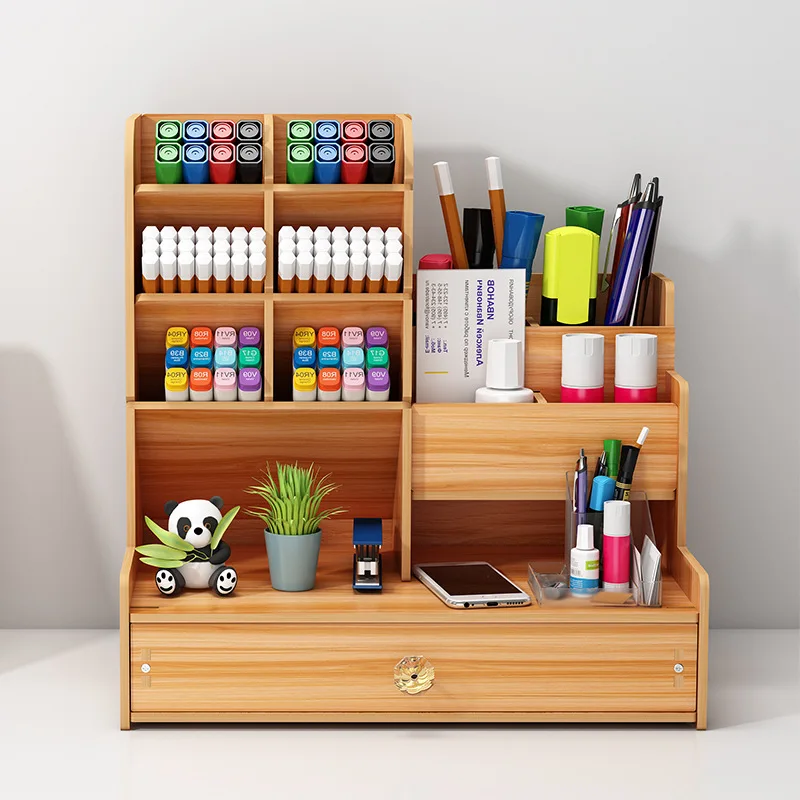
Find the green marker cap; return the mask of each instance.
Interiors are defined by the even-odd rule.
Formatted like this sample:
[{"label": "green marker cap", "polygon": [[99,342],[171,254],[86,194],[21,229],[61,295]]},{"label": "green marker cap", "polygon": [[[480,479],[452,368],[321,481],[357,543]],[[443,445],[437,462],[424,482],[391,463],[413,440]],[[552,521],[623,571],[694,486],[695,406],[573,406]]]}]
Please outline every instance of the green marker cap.
[{"label": "green marker cap", "polygon": [[287,130],[287,140],[289,143],[300,142],[311,142],[313,138],[314,127],[310,120],[293,120],[288,123]]},{"label": "green marker cap", "polygon": [[161,120],[157,122],[155,135],[156,143],[169,142],[181,142],[181,123],[177,120]]},{"label": "green marker cap", "polygon": [[604,210],[600,208],[589,206],[573,206],[566,209],[566,225],[584,228],[596,233],[598,236],[602,236],[602,230],[604,215]]},{"label": "green marker cap", "polygon": [[608,477],[615,479],[617,478],[619,469],[622,443],[621,440],[604,440],[604,450],[606,454],[607,472]]},{"label": "green marker cap", "polygon": [[261,369],[261,353],[259,348],[247,346],[241,348],[239,351],[238,363],[239,369],[252,368],[257,369]]},{"label": "green marker cap", "polygon": [[389,357],[388,350],[384,347],[377,346],[368,348],[366,354],[366,369],[377,368],[388,368],[389,364]]},{"label": "green marker cap", "polygon": [[287,149],[287,182],[293,184],[307,184],[313,182],[314,170],[314,149],[311,143],[300,142],[298,143],[289,143]]},{"label": "green marker cap", "polygon": [[176,184],[182,182],[182,172],[181,145],[177,142],[167,142],[156,145],[155,154],[155,165],[156,179],[159,184]]}]

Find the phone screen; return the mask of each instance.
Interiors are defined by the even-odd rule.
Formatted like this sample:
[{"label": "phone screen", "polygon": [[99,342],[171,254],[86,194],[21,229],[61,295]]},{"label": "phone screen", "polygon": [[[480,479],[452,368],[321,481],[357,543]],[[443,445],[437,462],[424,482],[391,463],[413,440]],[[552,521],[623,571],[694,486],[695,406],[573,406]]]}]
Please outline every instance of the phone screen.
[{"label": "phone screen", "polygon": [[423,568],[425,573],[431,578],[450,595],[484,595],[520,593],[518,588],[488,564],[464,564],[460,565],[427,565]]}]

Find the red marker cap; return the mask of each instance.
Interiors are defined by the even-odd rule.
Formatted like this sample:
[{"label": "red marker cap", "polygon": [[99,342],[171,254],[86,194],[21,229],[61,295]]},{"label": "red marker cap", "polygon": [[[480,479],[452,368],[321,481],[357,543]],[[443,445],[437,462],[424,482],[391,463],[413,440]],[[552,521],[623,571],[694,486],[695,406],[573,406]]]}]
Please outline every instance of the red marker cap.
[{"label": "red marker cap", "polygon": [[366,142],[367,138],[367,126],[365,121],[361,120],[344,120],[341,127],[342,138],[346,143],[353,142]]},{"label": "red marker cap", "polygon": [[209,167],[211,183],[218,184],[228,184],[235,182],[236,170],[236,156],[235,145],[232,143],[223,142],[211,144],[210,152]]},{"label": "red marker cap", "polygon": [[450,254],[429,254],[422,257],[419,262],[418,269],[422,270],[427,269],[433,269],[440,270],[453,268],[452,258]]},{"label": "red marker cap", "polygon": [[361,184],[366,181],[368,168],[368,151],[366,145],[358,142],[345,141],[342,146],[341,182],[347,184]]},{"label": "red marker cap", "polygon": [[219,142],[234,142],[236,135],[236,128],[234,122],[230,120],[212,120],[210,128],[210,138],[212,143]]}]

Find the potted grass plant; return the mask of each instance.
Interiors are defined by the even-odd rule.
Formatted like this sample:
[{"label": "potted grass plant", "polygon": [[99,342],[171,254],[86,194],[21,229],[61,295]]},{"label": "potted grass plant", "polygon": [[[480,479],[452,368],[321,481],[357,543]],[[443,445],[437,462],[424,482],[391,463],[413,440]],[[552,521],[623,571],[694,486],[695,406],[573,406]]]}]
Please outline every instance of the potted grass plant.
[{"label": "potted grass plant", "polygon": [[342,508],[322,509],[322,504],[326,497],[340,487],[330,481],[330,475],[321,476],[313,464],[309,467],[276,463],[276,478],[268,467],[246,492],[261,499],[263,505],[247,508],[247,513],[262,520],[265,526],[265,535],[271,583],[274,589],[281,591],[307,591],[314,588],[321,541],[321,525],[323,521],[343,512]]}]

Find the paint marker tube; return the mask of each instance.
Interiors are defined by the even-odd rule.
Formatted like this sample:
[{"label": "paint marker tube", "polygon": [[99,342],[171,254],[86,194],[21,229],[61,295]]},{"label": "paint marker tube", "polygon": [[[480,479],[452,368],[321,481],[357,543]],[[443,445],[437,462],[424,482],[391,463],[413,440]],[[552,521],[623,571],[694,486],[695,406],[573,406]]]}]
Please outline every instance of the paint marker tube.
[{"label": "paint marker tube", "polygon": [[341,177],[342,155],[340,144],[326,142],[315,145],[314,156],[314,182],[318,184],[336,184],[340,182]]},{"label": "paint marker tube", "polygon": [[314,125],[314,143],[329,143],[327,142],[337,143],[341,137],[341,130],[340,123],[335,120],[317,120]]},{"label": "paint marker tube", "polygon": [[142,246],[141,250],[143,256],[149,253],[154,255],[159,256],[161,251],[161,245],[157,240],[153,239],[147,239],[142,242]]},{"label": "paint marker tube", "polygon": [[260,348],[262,339],[261,335],[261,331],[258,327],[252,326],[244,326],[239,330],[238,339],[239,348],[248,347],[255,347]]},{"label": "paint marker tube", "polygon": [[403,256],[398,253],[389,253],[386,257],[383,292],[388,293],[396,293],[401,291],[401,287],[403,260]]},{"label": "paint marker tube", "polygon": [[167,349],[174,347],[180,347],[189,348],[189,332],[184,326],[174,326],[167,329],[165,341],[165,345]]},{"label": "paint marker tube", "polygon": [[237,365],[237,356],[235,348],[226,346],[215,349],[213,356],[213,367],[216,369],[226,368],[235,369]]},{"label": "paint marker tube", "polygon": [[335,226],[331,233],[331,237],[332,241],[340,240],[349,241],[350,235],[348,229],[343,226]]},{"label": "paint marker tube", "polygon": [[181,293],[193,293],[195,286],[195,259],[191,252],[184,252],[179,254],[178,259],[178,265],[179,287]]},{"label": "paint marker tube", "polygon": [[344,184],[362,184],[366,182],[368,173],[368,146],[364,143],[345,142],[342,146],[341,181]]},{"label": "paint marker tube", "polygon": [[332,253],[332,248],[331,243],[323,240],[324,241],[315,242],[313,245],[312,254],[315,258],[319,255],[326,255],[330,256]]},{"label": "paint marker tube", "polygon": [[367,348],[374,347],[384,347],[388,348],[389,340],[388,333],[385,327],[379,326],[367,328],[365,336],[365,345]]},{"label": "paint marker tube", "polygon": [[165,360],[165,369],[180,368],[187,369],[189,364],[189,355],[186,347],[181,346],[179,347],[171,347],[167,349]]},{"label": "paint marker tube", "polygon": [[181,158],[181,145],[176,142],[164,142],[166,143],[157,144],[155,150],[155,172],[157,184],[180,184],[183,180],[183,168]]},{"label": "paint marker tube", "polygon": [[198,239],[195,245],[195,255],[197,256],[204,253],[209,255],[213,255],[213,250],[214,246],[209,239]]},{"label": "paint marker tube", "polygon": [[307,225],[297,227],[297,234],[296,238],[298,242],[301,240],[307,239],[313,241],[313,229]]},{"label": "paint marker tube", "polygon": [[366,401],[388,401],[390,393],[390,381],[388,369],[383,368],[374,368],[367,371],[366,376]]},{"label": "paint marker tube", "polygon": [[212,289],[213,267],[213,259],[209,252],[198,253],[195,259],[195,267],[196,289],[197,293],[210,293]]},{"label": "paint marker tube", "polygon": [[244,184],[257,184],[262,182],[263,172],[263,162],[262,147],[260,143],[242,143],[237,145],[236,150],[236,157],[237,177],[239,181]]},{"label": "paint marker tube", "polygon": [[187,226],[182,226],[178,231],[178,242],[189,240],[193,243],[195,240],[195,231],[193,227]]},{"label": "paint marker tube", "polygon": [[366,388],[366,379],[364,370],[361,368],[348,368],[343,371],[342,376],[342,400],[346,402],[360,402],[365,400]]},{"label": "paint marker tube", "polygon": [[173,368],[166,371],[164,386],[165,386],[165,400],[168,402],[181,402],[189,400],[189,390],[188,375],[186,370],[182,368]]},{"label": "paint marker tube", "polygon": [[296,233],[295,229],[291,226],[283,226],[279,229],[278,236],[278,240],[279,244],[286,240],[291,240],[292,242],[296,242]]},{"label": "paint marker tube", "polygon": [[176,142],[180,142],[182,129],[181,124],[178,120],[159,120],[156,125],[155,138],[157,143],[161,143],[167,141]]},{"label": "paint marker tube", "polygon": [[342,350],[341,365],[343,371],[352,368],[358,368],[363,370],[366,366],[365,355],[363,348],[359,346],[347,346]]},{"label": "paint marker tube", "polygon": [[160,261],[159,256],[154,252],[147,252],[142,255],[141,261],[141,265],[143,289],[147,293],[155,293],[159,291],[159,283]]},{"label": "paint marker tube", "polygon": [[341,333],[341,342],[343,347],[363,347],[364,341],[364,335],[363,331],[360,327],[352,326],[348,326],[343,329]]},{"label": "paint marker tube", "polygon": [[603,588],[607,591],[627,591],[630,587],[630,527],[631,507],[629,502],[612,500],[605,502],[603,510],[604,523],[603,536]]},{"label": "paint marker tube", "polygon": [[[341,239],[337,239],[332,242],[331,249],[332,254],[342,253],[349,255],[351,251],[351,244],[347,240]],[[366,249],[366,244],[362,242],[359,243],[364,245],[364,252]]]},{"label": "paint marker tube", "polygon": [[293,369],[296,370],[304,368],[312,369],[316,369],[316,356],[317,352],[315,348],[311,347],[298,347],[293,350]]},{"label": "paint marker tube", "polygon": [[349,244],[348,255],[363,254],[369,256],[369,248],[372,247],[375,251],[380,246],[382,252],[382,246],[378,245],[367,245],[365,241],[361,240],[355,240]]},{"label": "paint marker tube", "polygon": [[338,348],[341,344],[341,336],[338,328],[334,326],[323,326],[318,329],[317,334],[317,341],[318,347],[331,347]]},{"label": "paint marker tube", "polygon": [[209,126],[207,122],[203,120],[185,120],[182,125],[182,138],[185,143],[205,143],[209,138]]},{"label": "paint marker tube", "polygon": [[261,400],[262,392],[262,378],[260,370],[252,368],[246,368],[239,371],[238,378],[238,397],[239,401],[248,401],[255,402]]},{"label": "paint marker tube", "polygon": [[236,174],[236,151],[234,143],[215,143],[211,145],[209,152],[209,171],[211,184],[231,184],[235,182]]},{"label": "paint marker tube", "polygon": [[294,291],[295,286],[296,266],[296,256],[291,252],[287,251],[279,252],[278,267],[278,290],[282,293],[286,293]]},{"label": "paint marker tube", "polygon": [[601,403],[604,399],[604,336],[600,334],[564,334],[562,340],[561,403]]},{"label": "paint marker tube", "polygon": [[352,244],[352,242],[358,240],[362,240],[366,241],[367,235],[367,230],[361,226],[357,226],[350,229],[349,234],[349,240]]},{"label": "paint marker tube", "polygon": [[317,341],[316,338],[316,332],[314,328],[307,326],[300,326],[295,329],[293,333],[293,348],[304,347],[316,348]]},{"label": "paint marker tube", "polygon": [[293,380],[293,402],[312,402],[317,400],[317,374],[315,370],[310,368],[300,368],[294,371]]},{"label": "paint marker tube", "polygon": [[334,367],[339,368],[341,365],[341,352],[338,347],[326,346],[320,346],[317,353],[318,370],[327,367]]},{"label": "paint marker tube", "polygon": [[389,355],[388,350],[384,347],[369,347],[366,352],[366,368],[368,369],[380,367],[388,369],[389,365]]},{"label": "paint marker tube", "polygon": [[291,184],[308,184],[313,182],[314,178],[314,147],[312,143],[299,142],[297,143],[289,143],[287,147],[287,162],[286,166],[287,178],[287,182]]},{"label": "paint marker tube", "polygon": [[204,184],[208,183],[210,178],[209,149],[207,145],[202,143],[188,143],[183,145],[182,154],[182,159],[183,179],[186,184]]},{"label": "paint marker tube", "polygon": [[160,279],[161,291],[164,293],[173,293],[177,292],[178,286],[178,269],[177,258],[174,253],[163,253],[159,260],[160,268]]},{"label": "paint marker tube", "polygon": [[300,293],[310,293],[313,274],[313,255],[309,252],[302,252],[298,254],[296,261],[297,281],[296,279],[297,291]]},{"label": "paint marker tube", "polygon": [[213,333],[210,327],[204,326],[196,326],[191,329],[189,339],[190,347],[213,347]]},{"label": "paint marker tube", "polygon": [[198,242],[201,240],[206,240],[213,241],[213,234],[212,229],[208,226],[199,226],[195,231],[195,241]]},{"label": "paint marker tube", "polygon": [[379,293],[382,289],[385,266],[385,258],[382,253],[374,253],[368,257],[367,270],[367,293]]},{"label": "paint marker tube", "polygon": [[257,226],[249,229],[248,234],[248,240],[251,244],[255,242],[266,243],[266,232],[263,227]]},{"label": "paint marker tube", "polygon": [[341,123],[341,136],[347,143],[354,142],[367,142],[367,126],[364,120],[346,120]]},{"label": "paint marker tube", "polygon": [[234,293],[244,293],[247,287],[248,265],[248,259],[245,253],[239,252],[235,252],[231,258],[231,274],[233,290]]},{"label": "paint marker tube", "polygon": [[230,326],[219,326],[214,332],[214,344],[215,348],[226,347],[236,347],[237,343],[237,334],[235,329]]},{"label": "paint marker tube", "polygon": [[213,401],[213,375],[211,370],[206,367],[192,369],[190,376],[189,386],[190,400],[195,401]]},{"label": "paint marker tube", "polygon": [[331,289],[333,293],[344,293],[347,288],[350,264],[350,260],[347,254],[339,252],[333,254],[332,262]]},{"label": "paint marker tube", "polygon": [[142,234],[142,241],[155,240],[156,242],[160,242],[160,231],[158,227],[153,225],[144,227]]},{"label": "paint marker tube", "polygon": [[260,369],[262,365],[260,348],[249,346],[245,346],[240,349],[238,355],[238,366],[239,370],[249,367]]},{"label": "paint marker tube", "polygon": [[213,258],[214,293],[226,293],[230,291],[230,286],[231,264],[229,255],[224,252],[217,253],[215,244],[215,254]]},{"label": "paint marker tube", "polygon": [[232,402],[238,400],[237,381],[237,374],[235,369],[227,368],[215,369],[214,376],[214,400],[221,402]]},{"label": "paint marker tube", "polygon": [[614,500],[629,500],[634,473],[640,451],[647,438],[649,431],[649,427],[643,427],[634,446],[622,446],[621,451],[619,473],[616,480]]},{"label": "paint marker tube", "polygon": [[238,143],[252,142],[261,142],[263,138],[263,127],[261,121],[246,119],[237,121],[235,136]]},{"label": "paint marker tube", "polygon": [[355,254],[349,260],[349,269],[348,273],[349,277],[348,285],[350,293],[362,293],[365,287],[367,268],[367,257],[362,254]]},{"label": "paint marker tube", "polygon": [[614,401],[618,403],[657,403],[657,336],[650,334],[617,334],[616,340]]},{"label": "paint marker tube", "polygon": [[377,184],[390,184],[393,180],[395,169],[395,152],[393,144],[378,143],[369,145],[368,156],[368,177],[370,183]]},{"label": "paint marker tube", "polygon": [[160,241],[164,243],[172,241],[173,242],[177,242],[178,236],[176,228],[172,226],[163,226],[160,231]]},{"label": "paint marker tube", "polygon": [[367,139],[370,143],[381,142],[388,142],[390,143],[394,141],[394,125],[392,121],[386,120],[373,120],[368,123]]},{"label": "paint marker tube", "polygon": [[212,240],[215,244],[221,243],[230,242],[231,234],[230,229],[224,226],[219,226],[214,229],[213,234]]},{"label": "paint marker tube", "polygon": [[266,264],[266,256],[262,253],[251,253],[248,262],[248,291],[252,293],[263,293],[265,288]]},{"label": "paint marker tube", "polygon": [[[385,256],[385,244],[381,241],[374,241],[369,243],[366,247],[366,255],[369,257],[376,254],[381,256]],[[362,244],[360,241],[358,244]],[[352,255],[352,249],[351,252]]]},{"label": "paint marker tube", "polygon": [[341,374],[339,369],[335,367],[326,367],[320,369],[318,375],[317,400],[325,402],[341,401]]}]

